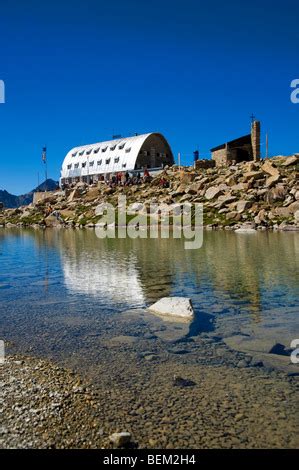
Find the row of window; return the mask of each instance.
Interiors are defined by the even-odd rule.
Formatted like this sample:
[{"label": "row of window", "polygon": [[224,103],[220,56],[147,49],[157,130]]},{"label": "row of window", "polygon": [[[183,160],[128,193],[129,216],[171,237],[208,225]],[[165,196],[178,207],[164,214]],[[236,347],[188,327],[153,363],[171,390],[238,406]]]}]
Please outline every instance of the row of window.
[{"label": "row of window", "polygon": [[[92,149],[79,151],[72,153],[72,157],[74,157],[78,155],[81,156],[85,155],[83,154],[89,155],[93,152],[95,154],[99,152],[100,150],[100,148],[103,153],[108,149],[108,146],[106,146],[101,148],[99,147],[95,149]],[[118,149],[123,149],[125,145],[125,143],[118,145]],[[116,148],[116,144],[110,147],[111,152],[112,150],[113,152]],[[131,147],[129,147],[125,149],[125,152],[128,153],[131,151]]]},{"label": "row of window", "polygon": [[[109,158],[105,160],[105,164],[107,165],[110,164],[111,158]],[[119,161],[120,157],[116,157],[115,159],[114,157],[114,163],[119,163]],[[80,165],[81,164],[78,163],[74,164],[74,169],[78,169]],[[72,164],[68,164],[67,167],[68,170],[71,170],[73,166]],[[98,161],[97,162],[97,166],[101,166],[102,164],[102,159]],[[94,161],[90,161],[89,164],[90,167],[93,167],[95,162]],[[82,169],[86,167],[86,162],[82,162],[81,165]],[[122,164],[123,169],[124,168],[126,167],[126,163]]]}]

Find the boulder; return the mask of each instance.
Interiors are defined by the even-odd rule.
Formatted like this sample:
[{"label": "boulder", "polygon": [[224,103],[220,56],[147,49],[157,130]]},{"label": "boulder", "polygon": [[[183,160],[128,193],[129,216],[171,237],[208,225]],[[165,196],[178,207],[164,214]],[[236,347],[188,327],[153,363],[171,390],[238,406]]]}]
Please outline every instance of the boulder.
[{"label": "boulder", "polygon": [[237,191],[235,192],[242,191],[247,191],[249,189],[249,185],[248,183],[244,183],[240,182],[240,183],[233,185],[231,188],[232,191]]},{"label": "boulder", "polygon": [[267,220],[267,214],[265,210],[266,209],[261,209],[254,219],[254,222],[257,224],[265,223]]},{"label": "boulder", "polygon": [[61,222],[57,219],[58,218],[52,215],[50,215],[45,219],[45,223],[47,227],[57,227],[61,226]]},{"label": "boulder", "polygon": [[236,209],[239,214],[240,213],[244,212],[247,209],[251,207],[252,203],[249,201],[245,200],[241,200],[237,202]]},{"label": "boulder", "polygon": [[228,195],[221,195],[223,196],[219,196],[217,200],[218,206],[220,208],[236,200],[236,196]]},{"label": "boulder", "polygon": [[262,167],[261,167],[264,172],[270,174],[272,176],[280,175],[279,174],[279,172],[277,168],[273,166],[271,162],[268,160],[266,160]]},{"label": "boulder", "polygon": [[205,193],[205,198],[209,200],[214,199],[214,198],[222,193],[222,189],[218,186],[213,186],[209,188],[208,188],[206,192]]},{"label": "boulder", "polygon": [[92,188],[94,187],[90,188],[85,196],[85,201],[92,201],[98,198],[99,196],[99,192],[98,188]]},{"label": "boulder", "polygon": [[263,172],[261,171],[249,171],[251,172],[246,172],[243,177],[245,183],[252,179],[254,180],[259,179],[264,177]]},{"label": "boulder", "polygon": [[291,156],[286,159],[284,163],[282,163],[282,166],[286,167],[289,166],[297,164],[299,161],[299,156],[297,155],[293,155],[295,156]]},{"label": "boulder", "polygon": [[226,214],[226,219],[232,219],[238,221],[240,220],[241,216],[241,214],[236,211],[231,211]]},{"label": "boulder", "polygon": [[151,306],[150,306],[148,310],[161,315],[177,317],[182,317],[187,319],[191,319],[194,315],[194,312],[190,298],[176,297],[165,297],[162,298]]},{"label": "boulder", "polygon": [[274,184],[278,182],[280,178],[280,174],[278,173],[277,175],[271,176],[268,178],[266,180],[265,186],[268,188],[272,187]]}]

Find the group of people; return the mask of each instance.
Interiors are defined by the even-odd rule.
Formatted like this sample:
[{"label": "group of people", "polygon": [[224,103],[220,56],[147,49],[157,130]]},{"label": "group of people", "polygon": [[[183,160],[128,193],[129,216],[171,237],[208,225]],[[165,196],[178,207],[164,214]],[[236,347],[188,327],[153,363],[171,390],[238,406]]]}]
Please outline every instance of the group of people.
[{"label": "group of people", "polygon": [[[152,178],[149,173],[149,172],[146,167],[142,176],[139,170],[136,174],[129,175],[131,174],[128,171],[124,172],[119,172],[113,175],[112,176],[111,178],[106,180],[107,185],[111,187],[120,186],[127,186],[150,182]],[[104,181],[104,178],[102,178],[102,181]]]},{"label": "group of people", "polygon": [[[105,179],[104,175],[99,175],[96,182],[93,178],[94,177],[90,177],[87,184],[91,185],[97,182],[97,181],[105,183],[110,187],[123,186],[127,186],[136,185],[144,183],[149,183],[152,181],[152,177],[149,172],[145,166],[142,176],[140,171],[135,172],[131,174],[128,171],[124,172],[118,172],[109,177]],[[165,188],[169,187],[169,183],[165,177],[166,173],[164,172],[161,176],[159,183],[159,187]],[[71,185],[63,184],[61,187],[62,191],[68,187],[73,188],[75,185],[75,183],[69,184]]]}]

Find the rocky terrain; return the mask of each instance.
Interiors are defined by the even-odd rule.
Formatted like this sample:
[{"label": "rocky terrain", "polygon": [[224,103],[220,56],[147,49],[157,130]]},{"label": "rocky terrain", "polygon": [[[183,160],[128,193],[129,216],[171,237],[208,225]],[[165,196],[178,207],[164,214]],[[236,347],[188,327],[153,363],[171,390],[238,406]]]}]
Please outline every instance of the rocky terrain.
[{"label": "rocky terrain", "polygon": [[[103,350],[103,355],[93,367],[95,376],[93,381],[80,377],[68,367],[64,368],[50,361],[32,356],[9,356],[0,367],[1,403],[0,448],[104,448],[123,447],[124,442],[131,448],[293,448],[298,447],[297,377],[289,377],[277,371],[268,369],[248,355],[229,350],[223,343],[206,334],[182,343],[169,344],[167,351],[164,344],[149,338],[137,343],[134,336],[123,335],[114,337],[109,348]],[[111,365],[107,369],[107,359]],[[144,342],[148,343],[146,352]]]},{"label": "rocky terrain", "polygon": [[[259,229],[299,230],[299,186],[298,182],[299,166],[299,154],[288,157],[280,156],[258,162],[243,162],[232,166],[195,170],[189,167],[180,170],[177,166],[165,169],[164,176],[168,187],[162,187],[160,183],[161,175],[157,175],[149,182],[136,185],[110,187],[104,182],[88,186],[82,182],[63,191],[54,191],[50,197],[33,204],[15,209],[5,209],[0,214],[0,226],[43,226],[92,227],[101,223],[101,204],[107,202],[117,205],[119,194],[126,195],[128,204],[143,203],[145,212],[151,203],[167,204],[188,202],[204,204],[204,225],[210,228],[236,229],[244,226]],[[130,220],[129,213],[126,220]]]}]

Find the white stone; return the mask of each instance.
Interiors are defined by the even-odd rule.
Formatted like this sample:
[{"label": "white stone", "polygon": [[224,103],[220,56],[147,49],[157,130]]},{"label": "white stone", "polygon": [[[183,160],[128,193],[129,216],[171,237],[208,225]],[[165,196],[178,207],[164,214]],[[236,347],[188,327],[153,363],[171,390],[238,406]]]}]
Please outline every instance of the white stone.
[{"label": "white stone", "polygon": [[206,192],[205,193],[205,198],[209,200],[213,199],[217,196],[222,193],[222,189],[217,186],[213,186],[209,188],[208,188]]},{"label": "white stone", "polygon": [[176,297],[164,297],[152,305],[149,310],[158,314],[163,315],[178,317],[191,318],[194,316],[194,312],[190,298]]}]

